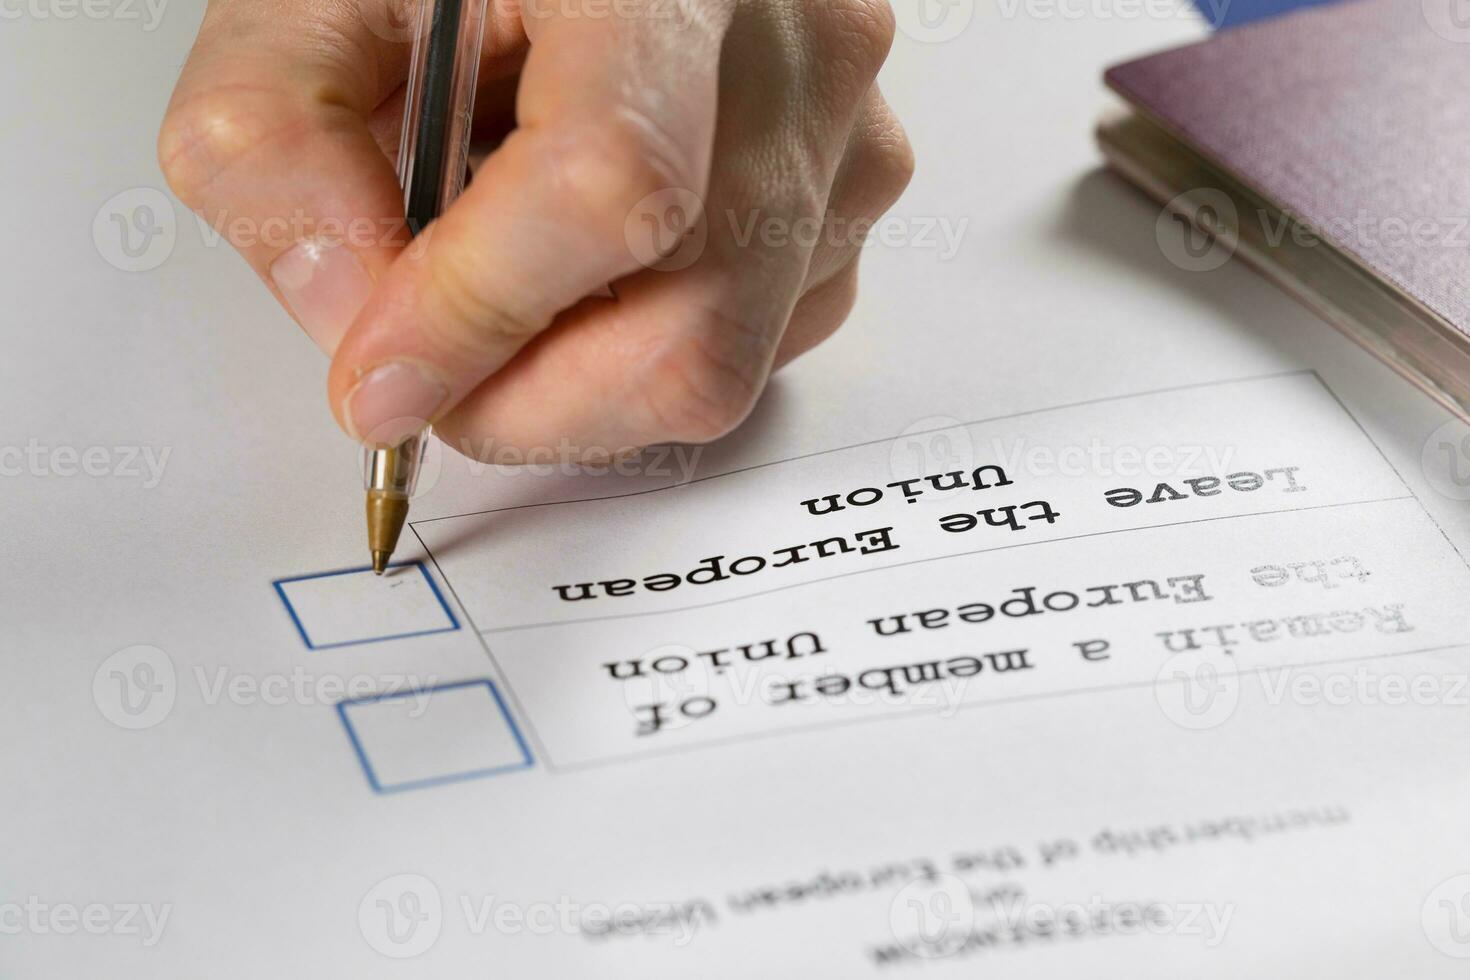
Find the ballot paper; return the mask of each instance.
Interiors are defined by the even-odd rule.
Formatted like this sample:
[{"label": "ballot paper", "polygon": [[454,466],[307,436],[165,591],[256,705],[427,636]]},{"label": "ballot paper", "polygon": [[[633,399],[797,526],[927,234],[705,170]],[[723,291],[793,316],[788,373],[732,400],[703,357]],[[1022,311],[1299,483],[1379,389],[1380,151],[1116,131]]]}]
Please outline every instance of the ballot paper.
[{"label": "ballot paper", "polygon": [[1470,432],[1234,260],[1196,262],[1180,227],[1098,165],[1090,139],[1104,65],[1205,34],[1188,5],[946,5],[939,19],[899,4],[901,30],[883,84],[917,144],[919,177],[864,254],[864,295],[847,329],[778,377],[746,427],[713,447],[663,446],[601,471],[569,463],[565,446],[520,459],[493,445],[431,452],[402,548],[383,579],[365,570],[358,461],[321,404],[325,364],[226,246],[166,194],[152,158],[152,132],[200,12],[164,7],[160,18],[26,15],[0,31],[0,77],[10,85],[3,129],[29,152],[0,158],[12,196],[6,234],[6,357],[0,361],[0,500],[4,500],[0,726],[0,977],[1036,977],[1462,977],[1470,954],[1470,786],[1461,748],[1470,741]]}]

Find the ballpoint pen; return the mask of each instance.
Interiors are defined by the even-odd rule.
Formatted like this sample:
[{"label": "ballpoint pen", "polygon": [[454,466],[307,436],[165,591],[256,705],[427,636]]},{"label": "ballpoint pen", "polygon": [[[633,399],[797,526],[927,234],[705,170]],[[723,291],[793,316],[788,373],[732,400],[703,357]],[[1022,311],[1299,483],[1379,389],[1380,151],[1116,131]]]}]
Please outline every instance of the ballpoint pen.
[{"label": "ballpoint pen", "polygon": [[[399,177],[404,189],[408,234],[416,235],[441,214],[463,189],[467,172],[473,110],[487,0],[422,0],[418,8],[406,94],[405,119],[399,153]],[[405,525],[428,435],[427,427],[406,441],[394,446],[364,445],[364,469],[368,534],[374,572],[380,575],[385,571]]]}]

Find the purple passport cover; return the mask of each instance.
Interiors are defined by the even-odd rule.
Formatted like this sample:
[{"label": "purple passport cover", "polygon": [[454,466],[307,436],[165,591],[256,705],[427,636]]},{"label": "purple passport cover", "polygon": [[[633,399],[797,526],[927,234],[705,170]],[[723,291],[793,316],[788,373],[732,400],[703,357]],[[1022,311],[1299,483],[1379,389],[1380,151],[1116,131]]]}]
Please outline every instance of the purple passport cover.
[{"label": "purple passport cover", "polygon": [[1463,0],[1351,0],[1224,32],[1201,43],[1123,64],[1105,75],[1110,86],[1206,156],[1466,334],[1470,334],[1470,5]]}]

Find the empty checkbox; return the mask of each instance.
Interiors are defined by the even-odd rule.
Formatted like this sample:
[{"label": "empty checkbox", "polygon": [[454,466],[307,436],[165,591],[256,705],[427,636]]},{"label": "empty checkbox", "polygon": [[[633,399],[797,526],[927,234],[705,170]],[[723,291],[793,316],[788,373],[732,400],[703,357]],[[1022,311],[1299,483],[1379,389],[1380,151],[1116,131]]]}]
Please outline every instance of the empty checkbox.
[{"label": "empty checkbox", "polygon": [[372,788],[380,794],[496,775],[532,767],[533,759],[493,681],[477,680],[418,690],[381,695],[339,703],[337,709]]},{"label": "empty checkbox", "polygon": [[421,561],[392,565],[386,575],[378,576],[369,568],[350,569],[279,580],[273,583],[307,647],[314,650],[413,637],[457,630],[460,625]]}]

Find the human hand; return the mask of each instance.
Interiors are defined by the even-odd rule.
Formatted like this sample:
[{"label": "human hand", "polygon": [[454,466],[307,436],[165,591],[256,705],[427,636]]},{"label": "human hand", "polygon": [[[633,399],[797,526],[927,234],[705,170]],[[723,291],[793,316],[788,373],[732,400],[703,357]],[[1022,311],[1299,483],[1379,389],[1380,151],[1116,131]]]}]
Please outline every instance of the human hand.
[{"label": "human hand", "polygon": [[[408,248],[394,163],[410,47],[381,0],[212,0],[159,134],[160,161],[174,191],[234,244],[316,343],[332,355],[329,400],[343,429],[359,440],[391,446],[429,421],[450,446],[485,459],[501,447],[570,446],[579,458],[593,458],[658,442],[705,442],[727,433],[748,414],[773,369],[822,342],[848,317],[855,295],[863,226],[891,207],[913,172],[908,142],[873,82],[895,30],[887,0],[490,0],[476,114],[476,134],[499,142],[459,199]],[[617,299],[595,296],[611,282]]]}]

